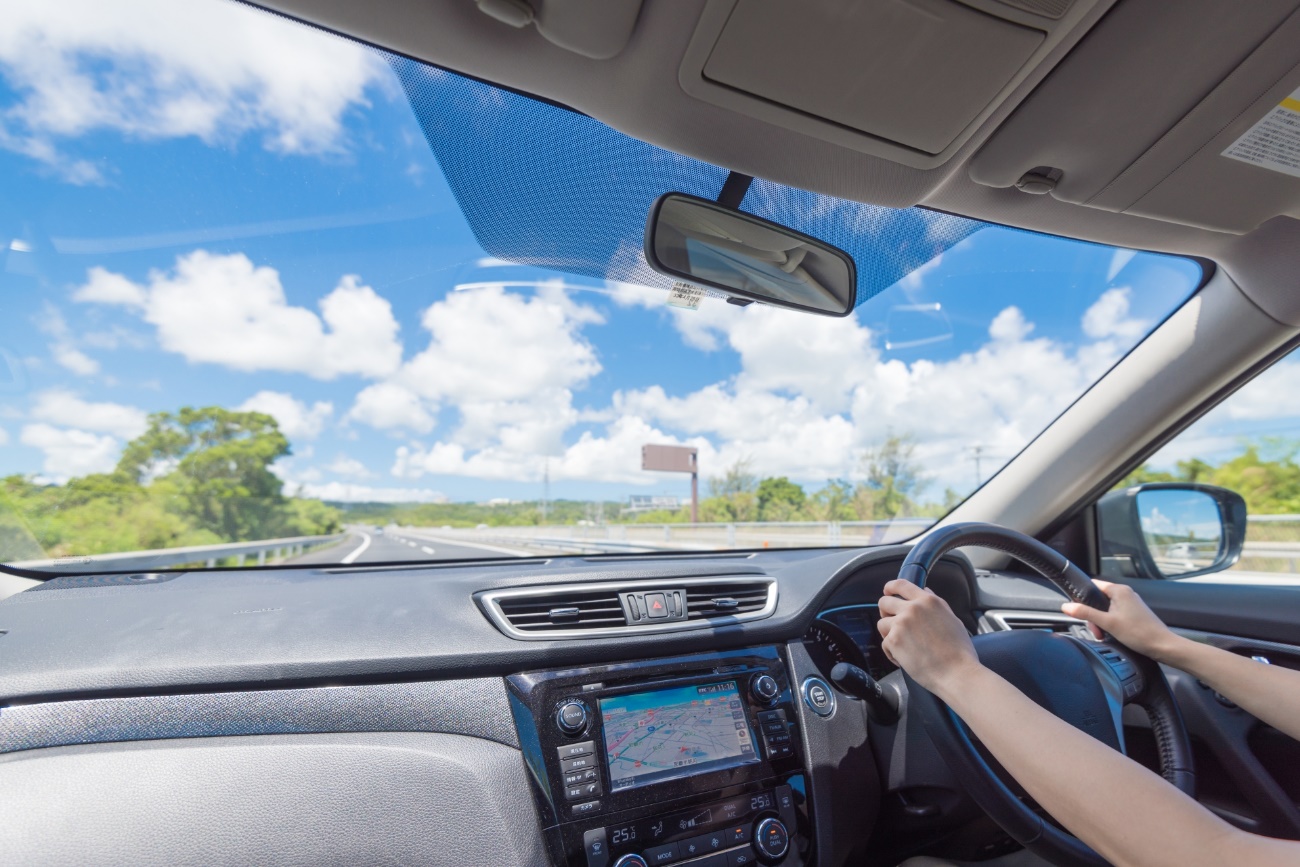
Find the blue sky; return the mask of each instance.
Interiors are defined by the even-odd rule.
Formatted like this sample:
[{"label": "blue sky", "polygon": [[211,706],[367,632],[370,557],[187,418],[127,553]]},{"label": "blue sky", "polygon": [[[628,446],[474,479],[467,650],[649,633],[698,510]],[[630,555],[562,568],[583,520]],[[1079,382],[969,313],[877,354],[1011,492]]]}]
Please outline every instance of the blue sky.
[{"label": "blue sky", "polygon": [[[811,487],[856,472],[860,455],[892,433],[915,435],[936,498],[948,487],[967,493],[976,482],[972,448],[982,447],[984,477],[1012,455],[1195,288],[1200,270],[1193,263],[989,227],[978,230],[840,321],[707,299],[699,311],[672,310],[629,238],[579,276],[496,260],[478,244],[390,64],[375,52],[223,0],[179,5],[152,0],[107,4],[22,0],[0,33],[0,262],[0,470],[54,481],[109,468],[149,412],[212,404],[269,411],[289,434],[295,454],[278,468],[289,488],[334,499],[537,498],[546,467],[553,496],[622,498],[631,493],[686,494],[685,480],[641,473],[638,448],[647,441],[700,446],[705,475],[745,458],[759,475],[789,475]],[[474,125],[458,117],[457,190],[476,184],[473,159],[480,149],[509,161],[498,137],[475,139],[473,130],[523,123],[520,142],[591,121],[426,71],[431,105],[473,92]],[[877,210],[758,183],[747,204],[856,250],[860,269],[883,268],[883,253],[857,249]],[[569,142],[575,187],[554,189],[555,201],[612,184],[657,183],[616,171],[589,185],[579,146]],[[505,202],[493,251],[561,227],[533,227]],[[619,220],[641,223],[644,205],[615,209]],[[546,139],[548,150],[564,154],[566,141]]]}]

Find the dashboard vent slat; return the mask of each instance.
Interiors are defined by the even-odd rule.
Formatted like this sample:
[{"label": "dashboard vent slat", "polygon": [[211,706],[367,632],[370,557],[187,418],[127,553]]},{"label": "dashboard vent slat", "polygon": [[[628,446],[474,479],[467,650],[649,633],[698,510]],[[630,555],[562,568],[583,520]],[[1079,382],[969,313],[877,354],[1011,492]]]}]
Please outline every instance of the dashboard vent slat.
[{"label": "dashboard vent slat", "polygon": [[[484,592],[477,595],[489,619],[508,637],[526,640],[555,640],[645,634],[703,628],[768,617],[776,611],[777,583],[767,576],[741,576],[731,577],[669,577],[644,580],[514,588]],[[685,590],[686,618],[629,623],[621,595],[635,591],[676,591]]]}]

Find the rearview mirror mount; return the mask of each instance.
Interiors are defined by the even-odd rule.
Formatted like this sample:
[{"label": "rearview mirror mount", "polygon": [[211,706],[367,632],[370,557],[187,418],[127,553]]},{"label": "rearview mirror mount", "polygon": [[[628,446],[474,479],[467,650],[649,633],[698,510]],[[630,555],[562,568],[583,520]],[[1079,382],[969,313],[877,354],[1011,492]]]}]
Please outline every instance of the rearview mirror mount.
[{"label": "rearview mirror mount", "polygon": [[656,272],[684,281],[717,289],[732,297],[837,317],[846,316],[855,308],[857,277],[854,261],[845,251],[781,225],[700,198],[676,192],[659,197],[650,210],[645,236],[645,258]]}]

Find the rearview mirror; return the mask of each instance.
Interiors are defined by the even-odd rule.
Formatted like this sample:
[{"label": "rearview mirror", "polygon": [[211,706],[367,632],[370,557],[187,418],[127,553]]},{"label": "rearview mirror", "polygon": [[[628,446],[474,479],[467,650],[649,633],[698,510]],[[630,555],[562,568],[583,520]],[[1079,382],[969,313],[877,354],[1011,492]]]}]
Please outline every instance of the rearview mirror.
[{"label": "rearview mirror", "polygon": [[1107,494],[1097,504],[1101,550],[1101,572],[1104,577],[1184,578],[1220,571],[1234,565],[1240,558],[1245,540],[1247,508],[1241,496],[1227,489],[1191,483],[1151,483]]},{"label": "rearview mirror", "polygon": [[845,316],[855,308],[857,276],[853,259],[844,251],[786,227],[686,194],[670,193],[659,198],[650,210],[645,237],[645,256],[651,267],[659,273],[692,283],[712,287],[734,297],[833,316]]}]

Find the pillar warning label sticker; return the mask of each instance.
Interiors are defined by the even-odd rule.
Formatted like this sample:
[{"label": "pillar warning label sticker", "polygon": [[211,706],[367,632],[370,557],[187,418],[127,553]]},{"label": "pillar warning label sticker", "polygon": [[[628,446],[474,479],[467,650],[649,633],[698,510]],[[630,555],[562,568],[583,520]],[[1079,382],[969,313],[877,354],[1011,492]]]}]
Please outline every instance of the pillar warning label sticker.
[{"label": "pillar warning label sticker", "polygon": [[1298,88],[1248,130],[1221,154],[1223,156],[1300,178],[1300,88]]}]

